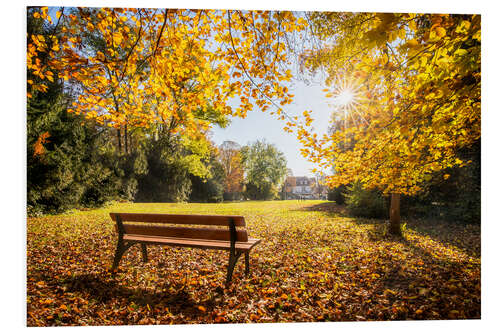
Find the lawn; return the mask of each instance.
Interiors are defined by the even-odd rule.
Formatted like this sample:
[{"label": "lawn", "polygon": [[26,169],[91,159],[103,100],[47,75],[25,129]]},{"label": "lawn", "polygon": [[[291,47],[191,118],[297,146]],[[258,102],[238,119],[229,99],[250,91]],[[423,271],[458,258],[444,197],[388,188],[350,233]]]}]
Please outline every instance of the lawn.
[{"label": "lawn", "polygon": [[[335,321],[481,318],[480,252],[480,225],[461,225],[427,221],[407,221],[404,240],[384,237],[384,221],[354,218],[346,215],[341,207],[325,201],[269,201],[210,204],[149,204],[117,203],[102,209],[72,212],[62,215],[27,219],[27,326],[217,323]],[[149,262],[142,264],[139,246],[132,247],[122,259],[118,273],[113,278],[109,271],[113,258],[117,236],[109,216],[110,212],[133,212],[244,215],[251,238],[261,238],[262,242],[250,254],[250,276],[244,276],[244,260],[240,259],[235,269],[232,283],[226,288],[224,284],[229,252],[222,251],[152,246],[148,248]]]}]

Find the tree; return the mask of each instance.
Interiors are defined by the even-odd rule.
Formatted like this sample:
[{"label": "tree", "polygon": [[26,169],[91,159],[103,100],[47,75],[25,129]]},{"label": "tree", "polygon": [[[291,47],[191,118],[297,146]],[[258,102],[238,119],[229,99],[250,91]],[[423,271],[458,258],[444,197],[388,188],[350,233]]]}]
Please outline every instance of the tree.
[{"label": "tree", "polygon": [[[186,136],[196,137],[211,126],[211,118],[207,117],[213,110],[222,115],[243,117],[256,105],[264,111],[272,105],[284,105],[290,103],[292,96],[283,84],[291,79],[291,72],[284,67],[288,61],[286,49],[287,35],[304,28],[305,21],[296,17],[293,12],[193,10],[157,9],[90,8],[61,9],[56,13],[57,21],[53,23],[46,6],[38,14],[38,18],[60,29],[61,35],[46,37],[34,34],[28,42],[28,72],[42,79],[54,80],[53,74],[47,68],[55,68],[68,87],[72,88],[76,98],[71,110],[103,125],[118,129],[118,145],[121,151],[121,128],[134,127],[158,127],[166,133],[182,133]],[[29,90],[42,90],[47,88],[41,84],[28,82]],[[50,57],[46,64],[40,61],[38,52],[48,52]],[[233,108],[229,103],[239,99],[239,107]]]},{"label": "tree", "polygon": [[212,146],[210,157],[206,162],[210,172],[210,178],[207,179],[195,176],[191,176],[192,189],[190,197],[190,201],[201,202],[222,202],[224,199],[224,194],[225,174],[223,166],[219,161],[216,146]]},{"label": "tree", "polygon": [[235,142],[231,141],[224,141],[219,147],[219,159],[223,169],[225,177],[224,186],[225,197],[233,200],[238,197],[243,190],[244,176],[244,172],[242,163],[241,146]]},{"label": "tree", "polygon": [[193,138],[177,134],[161,136],[157,139],[151,136],[143,140],[143,148],[147,160],[148,172],[139,178],[138,191],[136,200],[142,202],[183,202],[188,201],[192,191],[191,177],[196,177],[204,180],[212,178],[211,168],[209,162],[212,154],[212,145],[205,137],[197,138]]},{"label": "tree", "polygon": [[[66,112],[72,98],[63,92],[63,86],[61,80],[49,80],[45,84],[39,76],[28,71],[28,80],[32,85],[29,91],[30,97],[27,102],[27,206],[29,215],[36,215],[46,213],[56,213],[82,206],[98,206],[109,200],[121,198],[130,199],[130,194],[134,192],[134,170],[124,168],[131,159],[120,160],[109,154],[107,133],[91,122],[84,123],[84,117]],[[28,11],[27,23],[28,41],[34,35],[44,38],[54,34],[54,30],[46,25],[40,18],[40,10],[31,7]],[[49,56],[48,52],[38,50],[38,60],[45,65]],[[57,77],[57,72],[53,69],[45,69],[51,72],[52,76]],[[44,89],[37,89],[33,87],[44,84]]]},{"label": "tree", "polygon": [[[270,107],[290,103],[292,96],[285,85],[291,78],[291,72],[285,67],[289,61],[287,51],[288,37],[305,26],[305,21],[291,12],[196,10],[100,8],[59,8],[53,22],[47,7],[37,7],[35,18],[48,27],[52,35],[30,34],[28,41],[27,64],[28,75],[37,80],[28,80],[28,98],[32,98],[34,92],[47,90],[47,81],[60,80],[73,100],[69,111],[101,126],[116,130],[116,142],[118,153],[130,154],[132,140],[138,148],[138,141],[158,142],[147,148],[149,171],[139,182],[139,199],[153,200],[145,187],[147,183],[154,187],[165,185],[157,194],[164,200],[187,200],[190,191],[189,177],[199,177],[208,179],[212,176],[205,162],[209,155],[208,130],[215,124],[223,126],[231,116],[245,117],[247,112],[257,106],[264,111]],[[132,139],[131,132],[147,136]],[[158,156],[150,155],[155,150]],[[284,117],[279,108],[277,113]],[[163,191],[171,189],[168,195]]]},{"label": "tree", "polygon": [[318,199],[323,199],[326,192],[327,188],[325,184],[325,176],[319,172],[316,172],[313,177],[314,181],[313,186],[312,193],[316,193]]},{"label": "tree", "polygon": [[335,174],[326,178],[331,187],[360,181],[365,188],[378,188],[391,195],[390,230],[392,234],[401,234],[399,204],[401,194],[412,195],[422,191],[421,184],[430,179],[432,173],[451,167],[465,165],[469,162],[458,157],[457,152],[480,140],[481,42],[480,16],[476,15],[395,14],[377,13],[330,13],[314,12],[309,17],[315,35],[325,42],[321,49],[311,49],[303,55],[303,69],[313,72],[321,68],[326,70],[328,77],[326,81],[331,87],[326,93],[343,107],[341,112],[352,121],[344,123],[342,129],[319,138],[310,128],[311,116],[309,111],[304,111],[305,125],[296,125],[297,136],[304,144],[303,154],[323,167],[334,166]]},{"label": "tree", "polygon": [[287,198],[287,190],[292,187],[295,186],[295,177],[293,177],[293,171],[291,168],[287,168],[284,182],[281,189],[281,198],[282,200],[286,200]]},{"label": "tree", "polygon": [[244,169],[246,174],[245,180],[246,184],[246,189],[245,194],[248,198],[262,200],[274,199],[278,195],[278,190],[284,180],[287,171],[286,164],[286,160],[283,153],[281,152],[272,144],[257,140],[253,143],[242,148],[241,153],[242,153]]}]

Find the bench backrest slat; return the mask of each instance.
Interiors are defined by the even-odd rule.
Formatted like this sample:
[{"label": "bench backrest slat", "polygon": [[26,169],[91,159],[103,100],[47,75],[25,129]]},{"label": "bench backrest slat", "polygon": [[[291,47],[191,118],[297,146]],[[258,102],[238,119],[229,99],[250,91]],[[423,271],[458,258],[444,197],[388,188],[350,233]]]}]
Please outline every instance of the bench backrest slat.
[{"label": "bench backrest slat", "polygon": [[236,227],[245,227],[245,221],[243,216],[235,216],[203,215],[189,215],[167,214],[154,214],[132,213],[110,213],[112,220],[116,222],[116,215],[120,215],[122,222],[135,222],[158,223],[181,224],[208,225],[229,226],[230,220],[232,219]]},{"label": "bench backrest slat", "polygon": [[[245,227],[245,219],[241,216],[203,215],[152,214],[132,213],[110,213],[111,219],[117,222],[115,226],[116,230],[120,233],[119,228],[122,228],[121,233],[126,234],[166,237],[200,239],[214,240],[231,241],[231,232],[230,221],[233,221],[235,228],[235,241],[240,242],[248,242],[248,235],[246,229],[242,228],[239,230],[235,227]],[[166,224],[187,225],[185,226],[170,226],[161,224]],[[204,225],[210,227],[196,227],[193,225]],[[149,223],[151,224],[141,224],[136,222]],[[226,228],[218,228],[215,226],[222,226]],[[118,216],[120,221],[116,220]]]},{"label": "bench backrest slat", "polygon": [[[195,227],[185,227],[165,226],[157,225],[155,226],[139,224],[124,224],[125,234],[146,235],[164,237],[186,238],[230,241],[230,231],[226,228],[219,228],[203,227],[199,228]],[[241,242],[247,242],[248,240],[247,230],[236,230],[236,241]]]}]

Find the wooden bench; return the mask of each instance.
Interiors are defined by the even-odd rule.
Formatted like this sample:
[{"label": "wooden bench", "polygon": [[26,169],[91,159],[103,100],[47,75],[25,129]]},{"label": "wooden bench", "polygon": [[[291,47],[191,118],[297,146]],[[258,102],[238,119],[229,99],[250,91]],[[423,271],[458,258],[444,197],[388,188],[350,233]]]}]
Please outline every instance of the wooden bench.
[{"label": "wooden bench", "polygon": [[[143,262],[147,262],[147,244],[222,250],[229,251],[229,260],[226,283],[231,281],[234,268],[239,257],[245,253],[245,274],[249,275],[249,251],[261,241],[248,237],[244,217],[238,216],[154,214],[130,213],[110,213],[112,220],[116,222],[116,229],[118,233],[118,240],[112,270],[115,272],[123,255],[133,244],[141,244]],[[173,224],[178,226],[172,226],[167,224]]]}]

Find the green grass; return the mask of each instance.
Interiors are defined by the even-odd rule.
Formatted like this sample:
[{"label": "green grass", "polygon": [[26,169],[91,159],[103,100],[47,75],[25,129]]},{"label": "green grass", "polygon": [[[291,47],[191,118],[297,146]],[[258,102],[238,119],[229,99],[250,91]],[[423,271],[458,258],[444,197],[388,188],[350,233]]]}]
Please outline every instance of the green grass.
[{"label": "green grass", "polygon": [[[480,227],[452,225],[434,221],[407,221],[405,239],[391,239],[384,236],[384,221],[353,218],[345,215],[340,207],[324,201],[270,201],[266,202],[241,202],[214,204],[149,204],[117,203],[101,209],[73,212],[61,215],[27,219],[27,302],[29,326],[80,325],[178,324],[185,323],[327,321],[480,318]],[[149,263],[142,264],[138,246],[132,247],[122,260],[118,274],[113,278],[109,272],[116,244],[116,235],[108,212],[130,212],[241,215],[245,217],[250,236],[263,240],[250,254],[251,275],[247,277],[243,274],[243,259],[237,265],[229,288],[224,287],[228,253],[221,251],[153,246],[148,248]]]}]

